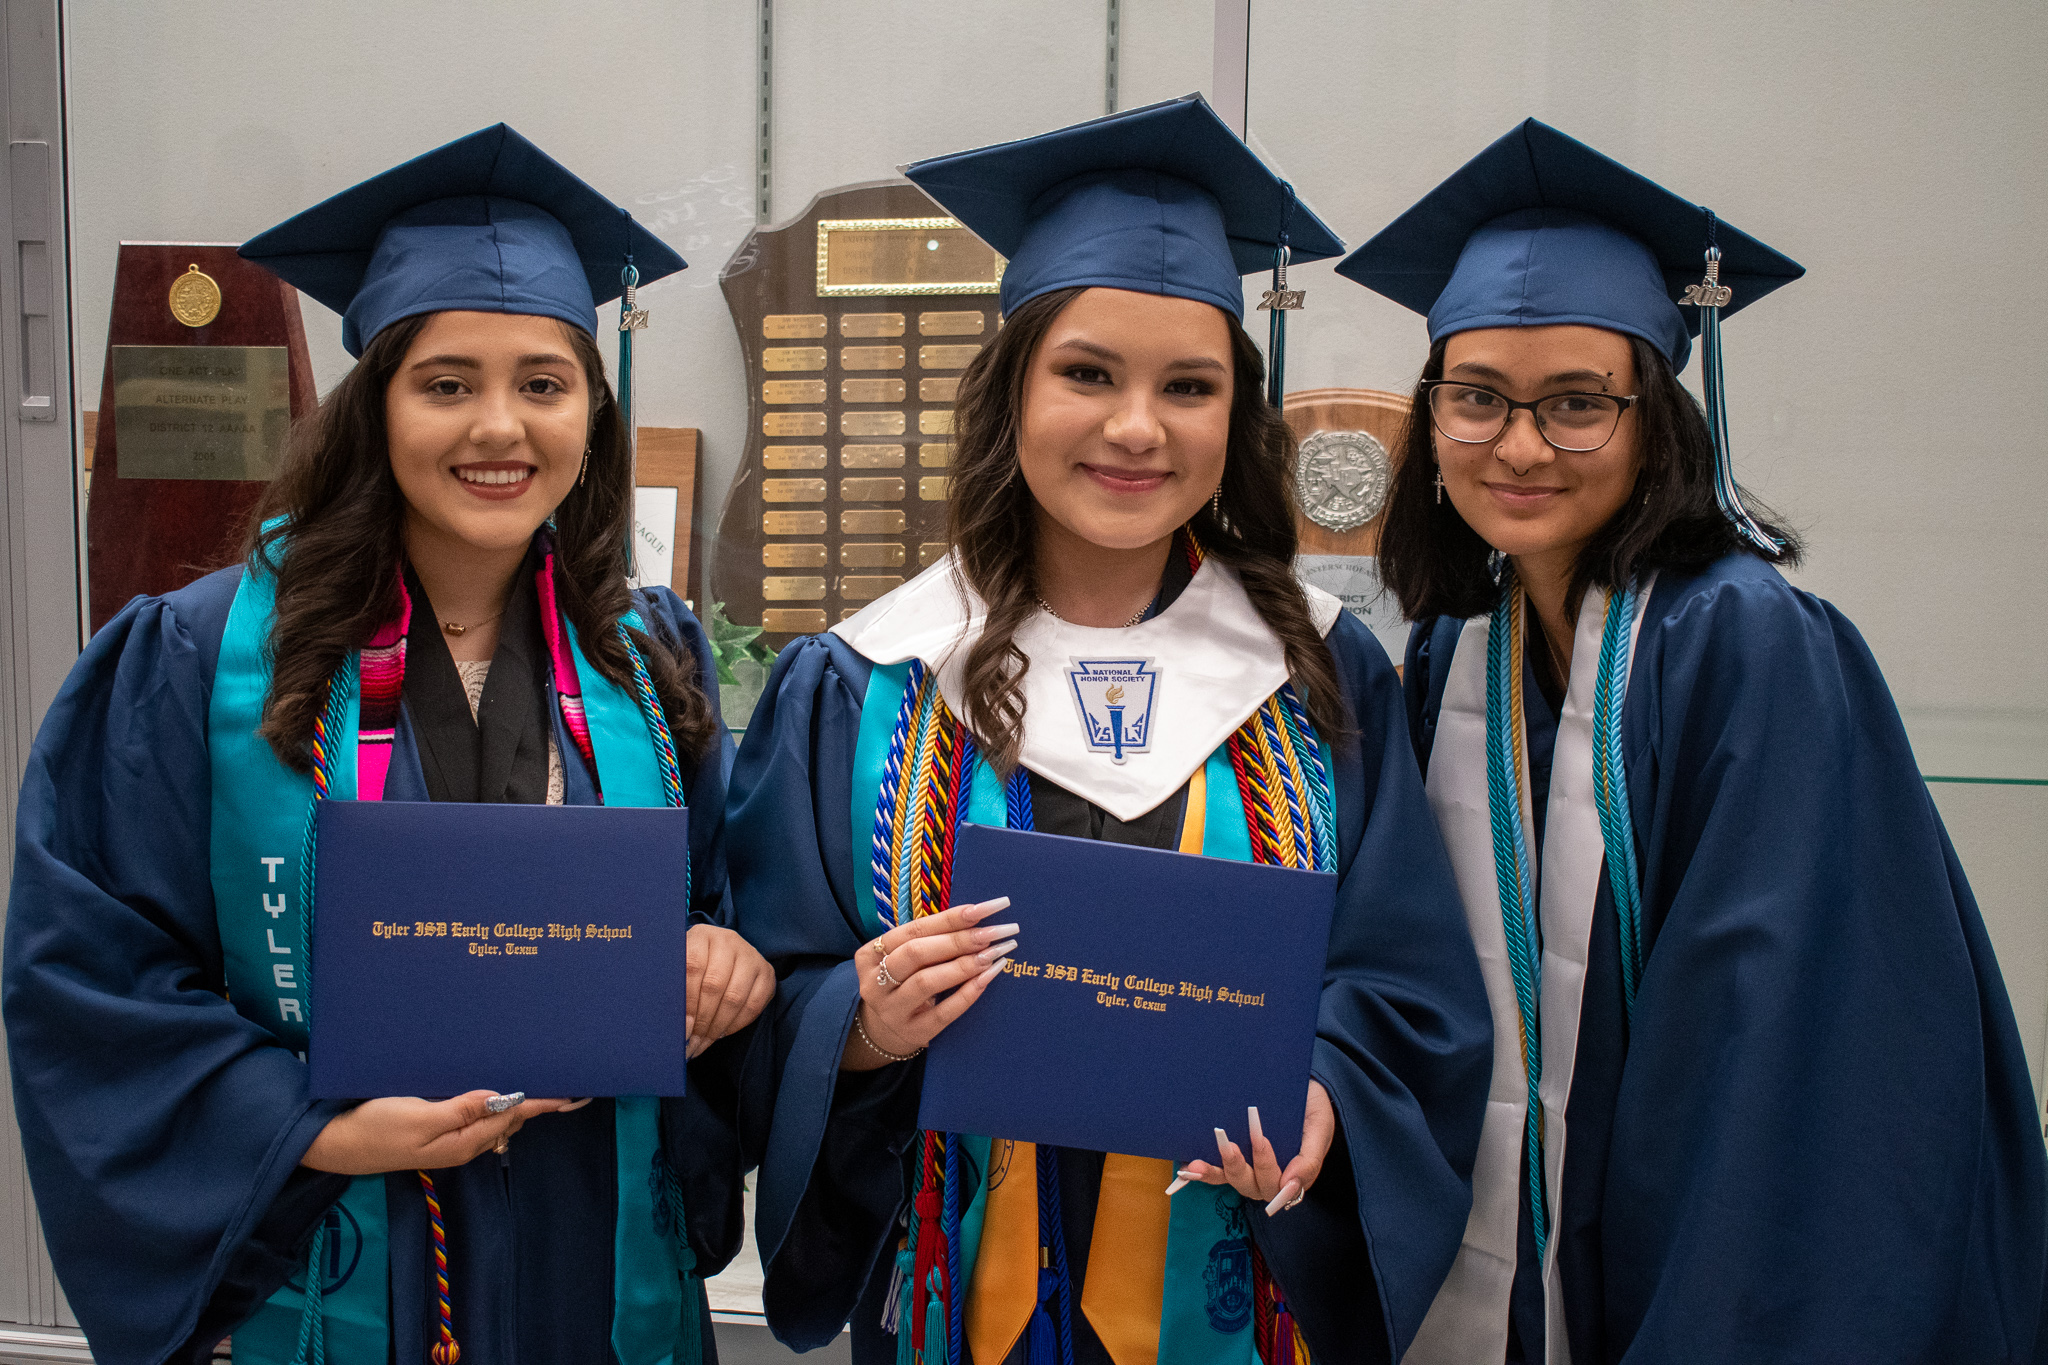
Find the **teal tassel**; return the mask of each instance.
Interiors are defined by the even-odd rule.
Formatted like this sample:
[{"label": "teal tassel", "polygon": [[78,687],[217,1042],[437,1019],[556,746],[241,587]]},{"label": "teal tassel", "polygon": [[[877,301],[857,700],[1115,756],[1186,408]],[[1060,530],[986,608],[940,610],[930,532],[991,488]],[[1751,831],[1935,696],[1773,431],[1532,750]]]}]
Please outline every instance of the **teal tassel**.
[{"label": "teal tassel", "polygon": [[929,1296],[926,1311],[926,1342],[924,1355],[927,1362],[941,1362],[950,1359],[946,1342],[947,1314],[944,1296],[943,1271],[934,1267],[928,1278]]},{"label": "teal tassel", "polygon": [[688,1240],[682,1193],[679,1180],[673,1168],[664,1160],[670,1229],[681,1281],[682,1302],[673,1360],[675,1365],[695,1365],[703,1359],[708,1306],[704,1281],[697,1273],[697,1260]]}]

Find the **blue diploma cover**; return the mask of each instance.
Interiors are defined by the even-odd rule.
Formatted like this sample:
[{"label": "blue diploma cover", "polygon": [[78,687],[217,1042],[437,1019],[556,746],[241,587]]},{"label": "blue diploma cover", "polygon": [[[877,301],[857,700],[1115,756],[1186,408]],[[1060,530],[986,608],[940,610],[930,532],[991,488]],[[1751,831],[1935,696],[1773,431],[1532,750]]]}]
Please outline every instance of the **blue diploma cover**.
[{"label": "blue diploma cover", "polygon": [[1019,945],[982,997],[930,1044],[922,1093],[920,1127],[1174,1160],[1216,1159],[1215,1127],[1222,1126],[1250,1157],[1245,1110],[1254,1104],[1283,1167],[1298,1149],[1337,879],[1334,875],[964,823],[957,832],[951,901],[959,905],[1009,895],[1012,907],[993,918],[1020,924]]},{"label": "blue diploma cover", "polygon": [[446,1097],[482,1087],[552,1097],[684,1094],[686,1071],[687,811],[671,808],[327,801],[319,804],[309,1057],[311,1095],[316,1098]]}]

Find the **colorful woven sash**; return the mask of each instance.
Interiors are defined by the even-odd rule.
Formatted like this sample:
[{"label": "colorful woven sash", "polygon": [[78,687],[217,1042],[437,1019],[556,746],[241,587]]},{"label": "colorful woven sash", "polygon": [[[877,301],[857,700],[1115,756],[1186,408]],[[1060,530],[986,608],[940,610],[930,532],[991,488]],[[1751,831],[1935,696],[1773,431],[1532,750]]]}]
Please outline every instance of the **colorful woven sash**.
[{"label": "colorful woven sash", "polygon": [[[1025,1336],[1030,1365],[1071,1365],[1073,1293],[1060,1226],[1057,1152],[1032,1145],[965,1134],[923,1132],[909,1233],[899,1246],[883,1326],[897,1335],[900,1365],[959,1365],[966,1341],[976,1365],[995,1365]],[[1245,1202],[1233,1190],[1197,1186],[1168,1201],[1171,1163],[1110,1153],[1105,1161],[1082,1309],[1117,1365],[1303,1363],[1309,1358],[1285,1301],[1247,1236]],[[877,933],[949,905],[954,833],[962,820],[1031,829],[1030,782],[1022,768],[1001,781],[942,697],[935,673],[913,660],[874,668],[863,707],[852,798],[853,817],[870,831],[869,856],[856,877],[856,899]],[[1183,851],[1334,872],[1336,842],[1329,756],[1290,687],[1262,704],[1191,779],[1180,847]]]},{"label": "colorful woven sash", "polygon": [[[412,603],[400,584],[400,609],[334,677],[314,734],[314,772],[294,774],[257,735],[270,676],[266,653],[274,615],[274,577],[252,564],[230,609],[208,720],[213,780],[212,874],[230,997],[239,1011],[302,1053],[307,1044],[314,853],[312,807],[320,799],[383,799],[398,721]],[[616,1100],[615,1143],[619,1169],[613,1349],[626,1365],[695,1360],[701,1348],[700,1296],[673,1173],[660,1154],[658,1101],[648,1096]],[[338,1359],[381,1359],[389,1350],[388,1243],[384,1177],[358,1177],[313,1233],[303,1291],[288,1284],[235,1333],[237,1354],[265,1365],[322,1361],[331,1345]],[[613,686],[589,664],[556,602],[550,548],[535,579],[564,728],[607,805],[685,804],[675,748],[644,661],[625,629],[645,627],[636,613],[619,626],[635,671],[631,695]],[[431,1176],[420,1172],[435,1256],[441,1338],[433,1353],[438,1365],[454,1365],[461,1355],[452,1333],[445,1230]]]}]

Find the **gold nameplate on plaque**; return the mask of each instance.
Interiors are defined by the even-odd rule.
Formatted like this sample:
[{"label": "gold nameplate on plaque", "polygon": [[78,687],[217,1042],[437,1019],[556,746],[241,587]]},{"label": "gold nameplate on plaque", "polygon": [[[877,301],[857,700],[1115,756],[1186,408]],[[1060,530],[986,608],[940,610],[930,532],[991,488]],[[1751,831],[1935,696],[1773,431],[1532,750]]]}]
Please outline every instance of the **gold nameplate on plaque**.
[{"label": "gold nameplate on plaque", "polygon": [[883,312],[879,313],[852,313],[842,314],[840,320],[840,334],[847,337],[895,337],[903,335],[906,329],[905,315],[899,312]]},{"label": "gold nameplate on plaque", "polygon": [[905,562],[905,549],[900,543],[885,542],[881,543],[846,543],[841,546],[840,561],[843,566],[856,568],[901,567]]},{"label": "gold nameplate on plaque", "polygon": [[922,542],[919,547],[919,561],[920,567],[928,567],[943,557],[947,550],[947,545],[943,542]]},{"label": "gold nameplate on plaque", "polygon": [[863,444],[859,445],[843,445],[840,450],[840,465],[847,469],[866,469],[901,468],[906,462],[906,448],[900,444]]},{"label": "gold nameplate on plaque", "polygon": [[827,385],[825,380],[763,380],[762,392],[764,404],[821,404],[827,400]]},{"label": "gold nameplate on plaque", "polygon": [[[204,327],[214,321],[221,311],[223,296],[217,282],[193,263],[184,274],[174,280],[168,293],[168,307],[177,321],[190,328]],[[122,474],[129,476],[125,466]]]},{"label": "gold nameplate on plaque", "polygon": [[820,568],[825,566],[827,561],[826,547],[822,544],[784,544],[773,543],[762,546],[762,561],[765,568]]},{"label": "gold nameplate on plaque", "polygon": [[812,536],[827,534],[827,517],[823,511],[805,511],[801,512],[767,512],[763,514],[762,523],[763,533],[767,535],[801,535]]},{"label": "gold nameplate on plaque", "polygon": [[959,377],[925,378],[919,380],[919,398],[921,402],[932,403],[954,403],[957,399],[958,389],[961,381]]},{"label": "gold nameplate on plaque", "polygon": [[900,575],[876,575],[868,576],[846,575],[839,579],[839,591],[842,599],[853,601],[868,601],[882,596],[902,584],[904,580]]},{"label": "gold nameplate on plaque", "polygon": [[847,535],[901,535],[906,527],[906,514],[899,510],[878,511],[864,510],[850,510],[841,512],[840,523],[841,533]]},{"label": "gold nameplate on plaque", "polygon": [[116,346],[112,348],[116,434],[122,478],[267,481],[273,477],[291,426],[287,348],[231,346]]},{"label": "gold nameplate on plaque", "polygon": [[826,481],[822,479],[764,479],[762,485],[762,496],[764,501],[773,503],[784,502],[822,502],[826,495]]},{"label": "gold nameplate on plaque", "polygon": [[922,369],[964,369],[983,348],[978,344],[959,345],[927,345],[919,347],[919,364]]},{"label": "gold nameplate on plaque", "polygon": [[985,329],[985,314],[977,310],[957,312],[924,312],[919,315],[919,335],[980,335]]},{"label": "gold nameplate on plaque", "polygon": [[763,337],[770,339],[806,339],[823,337],[827,334],[828,320],[824,314],[770,314],[763,317],[762,326]]},{"label": "gold nameplate on plaque", "polygon": [[928,435],[953,435],[955,430],[953,409],[923,410],[919,415],[919,432]]},{"label": "gold nameplate on plaque", "polygon": [[906,489],[905,479],[898,477],[872,477],[862,478],[842,477],[839,482],[839,492],[842,500],[848,502],[866,502],[899,501],[905,497]]},{"label": "gold nameplate on plaque", "polygon": [[827,350],[824,346],[811,347],[765,347],[761,354],[763,368],[771,372],[812,371],[825,369],[827,361]]},{"label": "gold nameplate on plaque", "polygon": [[1002,257],[954,219],[941,217],[821,220],[817,223],[816,290],[819,297],[964,294],[997,294],[1005,263]]},{"label": "gold nameplate on plaque", "polygon": [[906,381],[899,379],[844,379],[841,384],[841,401],[851,403],[902,403],[907,397]]},{"label": "gold nameplate on plaque", "polygon": [[823,632],[829,626],[826,611],[818,609],[771,609],[763,611],[762,622],[764,630],[771,633],[812,634]]},{"label": "gold nameplate on plaque", "polygon": [[763,414],[763,434],[767,436],[786,437],[821,436],[826,432],[826,415],[822,412],[806,412],[802,413],[775,413]]},{"label": "gold nameplate on plaque", "polygon": [[943,501],[949,499],[951,476],[928,476],[920,478],[918,492],[920,500],[929,501]]},{"label": "gold nameplate on plaque", "polygon": [[843,435],[856,436],[874,436],[903,435],[906,429],[906,416],[900,411],[876,411],[842,412],[840,430]]},{"label": "gold nameplate on plaque", "polygon": [[772,470],[812,470],[825,468],[827,460],[826,447],[819,445],[791,445],[787,446],[768,446],[763,448],[763,467]]},{"label": "gold nameplate on plaque", "polygon": [[813,601],[820,600],[825,596],[826,584],[824,577],[802,576],[779,577],[771,576],[763,578],[763,595],[767,600],[798,601]]},{"label": "gold nameplate on plaque", "polygon": [[928,468],[943,468],[951,465],[954,448],[951,443],[920,443],[919,450],[919,465]]},{"label": "gold nameplate on plaque", "polygon": [[888,346],[842,347],[840,358],[843,367],[852,370],[900,369],[904,367],[906,356],[905,347],[899,346]]}]

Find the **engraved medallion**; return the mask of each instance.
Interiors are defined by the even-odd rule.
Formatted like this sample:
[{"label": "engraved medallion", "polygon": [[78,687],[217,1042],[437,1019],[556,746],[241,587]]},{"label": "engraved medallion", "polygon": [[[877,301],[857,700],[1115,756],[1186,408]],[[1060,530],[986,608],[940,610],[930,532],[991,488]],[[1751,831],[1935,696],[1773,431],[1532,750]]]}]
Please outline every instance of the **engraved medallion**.
[{"label": "engraved medallion", "polygon": [[1315,431],[1299,443],[1297,473],[1304,513],[1315,523],[1333,532],[1346,532],[1363,525],[1378,515],[1386,500],[1391,476],[1391,459],[1380,441],[1365,431]]},{"label": "engraved medallion", "polygon": [[216,319],[221,309],[223,297],[217,282],[192,263],[183,275],[174,280],[168,293],[168,305],[174,317],[183,325],[193,328],[206,326]]}]

